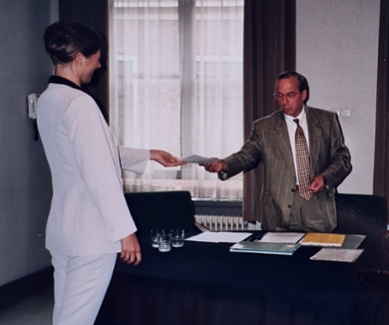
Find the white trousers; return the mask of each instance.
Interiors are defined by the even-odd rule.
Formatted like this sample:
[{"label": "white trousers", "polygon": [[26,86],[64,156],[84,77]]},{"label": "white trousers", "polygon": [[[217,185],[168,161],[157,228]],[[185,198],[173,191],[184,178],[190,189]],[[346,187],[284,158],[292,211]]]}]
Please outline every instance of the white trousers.
[{"label": "white trousers", "polygon": [[54,294],[55,302],[53,316],[53,325],[93,325],[97,316],[112,276],[115,263],[117,257],[117,253],[110,254],[89,256],[75,256],[71,257],[52,254],[52,263],[54,267]]}]

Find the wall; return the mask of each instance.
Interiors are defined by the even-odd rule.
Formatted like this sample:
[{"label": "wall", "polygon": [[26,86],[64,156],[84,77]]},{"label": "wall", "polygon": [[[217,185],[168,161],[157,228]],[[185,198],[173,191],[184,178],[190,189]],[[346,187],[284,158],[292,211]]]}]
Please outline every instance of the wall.
[{"label": "wall", "polygon": [[327,0],[323,1],[297,0],[297,66],[296,70],[306,76],[310,85],[310,96],[309,105],[330,110],[340,111],[340,119],[346,143],[350,150],[352,158],[353,170],[349,177],[339,186],[339,192],[350,193],[372,194],[373,184],[373,171],[375,128],[376,90],[379,14],[380,0]]},{"label": "wall", "polygon": [[45,28],[51,21],[54,0],[2,0],[0,15],[0,96],[1,100],[0,105],[0,223],[0,285],[4,284],[44,268],[50,265],[50,257],[44,246],[44,231],[51,198],[51,183],[50,174],[41,142],[33,139],[33,123],[27,116],[27,94],[33,92],[42,92],[45,88],[52,68],[48,57],[44,51],[43,34]]}]

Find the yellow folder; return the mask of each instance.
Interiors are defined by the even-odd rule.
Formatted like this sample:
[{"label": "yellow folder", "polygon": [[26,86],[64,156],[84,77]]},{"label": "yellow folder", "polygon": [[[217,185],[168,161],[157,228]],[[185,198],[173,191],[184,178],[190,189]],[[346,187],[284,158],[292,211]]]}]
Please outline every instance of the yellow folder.
[{"label": "yellow folder", "polygon": [[326,246],[341,247],[343,243],[345,238],[345,234],[324,233],[308,232],[303,238],[301,241],[302,246],[303,245],[316,246]]}]

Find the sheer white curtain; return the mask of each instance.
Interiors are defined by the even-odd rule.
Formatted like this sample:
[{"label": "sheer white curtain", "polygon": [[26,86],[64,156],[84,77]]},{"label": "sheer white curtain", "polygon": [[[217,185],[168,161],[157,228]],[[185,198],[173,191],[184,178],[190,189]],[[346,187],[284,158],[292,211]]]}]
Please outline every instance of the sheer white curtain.
[{"label": "sheer white curtain", "polygon": [[[193,154],[211,157],[224,157],[239,149],[243,142],[243,63],[243,0],[110,0],[110,125],[121,144],[133,147],[165,149],[175,155],[184,157]],[[218,181],[216,175],[205,172],[201,166],[191,164],[181,167],[167,169],[152,162],[145,175],[137,176],[129,173],[125,174],[126,191],[189,190],[194,197],[210,199],[241,199],[243,184],[241,175],[225,182]]]}]

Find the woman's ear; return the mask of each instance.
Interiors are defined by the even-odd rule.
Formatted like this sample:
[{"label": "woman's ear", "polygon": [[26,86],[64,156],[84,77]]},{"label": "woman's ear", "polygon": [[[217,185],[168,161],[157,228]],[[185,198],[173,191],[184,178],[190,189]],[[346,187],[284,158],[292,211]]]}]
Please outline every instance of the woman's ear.
[{"label": "woman's ear", "polygon": [[78,65],[82,65],[84,61],[85,57],[84,56],[81,52],[78,52],[76,55],[76,56],[74,60]]}]

